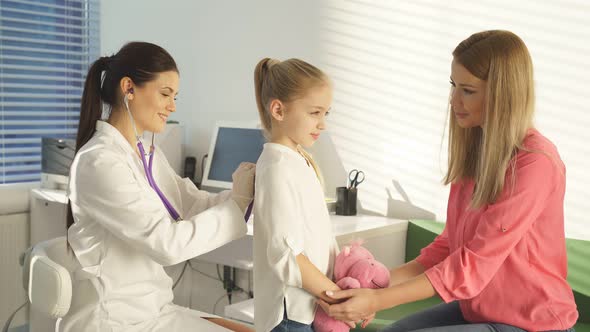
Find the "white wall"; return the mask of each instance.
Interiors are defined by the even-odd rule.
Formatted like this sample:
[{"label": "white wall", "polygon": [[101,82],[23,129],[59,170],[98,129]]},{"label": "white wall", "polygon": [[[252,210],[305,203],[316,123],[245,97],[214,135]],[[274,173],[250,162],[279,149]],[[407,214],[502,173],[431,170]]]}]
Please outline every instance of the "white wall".
[{"label": "white wall", "polygon": [[181,90],[177,113],[172,118],[182,121],[187,127],[187,155],[203,156],[207,149],[212,126],[215,121],[257,120],[252,81],[253,67],[261,57],[270,56],[279,58],[302,57],[318,65],[332,76],[336,88],[334,110],[328,124],[331,137],[323,137],[314,151],[327,178],[327,193],[332,196],[334,186],[345,185],[346,170],[361,168],[367,172],[367,181],[359,187],[359,198],[366,209],[395,216],[445,219],[448,188],[440,185],[446,166],[446,141],[444,132],[451,52],[458,42],[475,32],[487,29],[509,29],[520,35],[528,45],[535,65],[537,96],[537,127],[557,145],[567,166],[566,229],[568,236],[590,240],[590,229],[583,224],[588,207],[584,199],[590,195],[589,148],[590,133],[584,129],[590,125],[589,60],[579,54],[588,54],[590,4],[582,0],[540,1],[481,1],[467,4],[462,1],[441,2],[433,0],[405,1],[328,0],[322,1],[179,1],[166,5],[153,1],[111,1],[102,1],[102,53],[113,53],[128,40],[148,40],[164,46],[177,59],[181,72]]},{"label": "white wall", "polygon": [[253,88],[253,71],[256,64],[262,57],[275,57],[281,59],[289,57],[300,57],[313,62],[318,56],[318,12],[314,1],[276,1],[266,0],[244,1],[198,1],[184,0],[169,2],[132,0],[126,1],[107,0],[101,2],[101,54],[113,54],[126,42],[136,40],[149,41],[160,45],[169,51],[178,64],[181,74],[177,112],[170,118],[183,122],[186,127],[187,155],[198,156],[198,162],[208,149],[212,127],[216,121],[254,121],[258,120]]},{"label": "white wall", "polygon": [[526,0],[516,2],[511,0],[455,1],[421,0],[412,1],[330,0],[322,2],[320,28],[321,65],[332,77],[335,83],[335,99],[330,124],[333,143],[341,161],[340,169],[362,168],[367,174],[367,180],[359,188],[359,196],[365,207],[383,213],[400,216],[434,214],[438,220],[446,220],[447,189],[440,184],[446,169],[446,141],[443,137],[448,99],[451,52],[459,42],[478,31],[493,29],[511,30],[522,38],[530,50],[535,68],[536,100],[536,124],[542,133],[555,143],[567,168],[567,188],[565,200],[566,235],[572,237],[590,240],[590,229],[586,220],[590,209],[587,199],[590,195],[590,130],[590,59],[587,55],[590,51],[590,3],[585,0],[540,1]]}]

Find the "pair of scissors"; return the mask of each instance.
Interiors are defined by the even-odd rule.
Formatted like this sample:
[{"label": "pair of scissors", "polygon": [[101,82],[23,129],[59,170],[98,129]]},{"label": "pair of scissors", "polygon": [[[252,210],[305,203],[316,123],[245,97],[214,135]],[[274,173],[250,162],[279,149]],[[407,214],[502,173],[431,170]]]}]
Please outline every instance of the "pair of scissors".
[{"label": "pair of scissors", "polygon": [[349,189],[356,188],[359,184],[363,182],[365,178],[365,173],[356,169],[353,169],[353,170],[349,172],[349,180],[350,182]]}]

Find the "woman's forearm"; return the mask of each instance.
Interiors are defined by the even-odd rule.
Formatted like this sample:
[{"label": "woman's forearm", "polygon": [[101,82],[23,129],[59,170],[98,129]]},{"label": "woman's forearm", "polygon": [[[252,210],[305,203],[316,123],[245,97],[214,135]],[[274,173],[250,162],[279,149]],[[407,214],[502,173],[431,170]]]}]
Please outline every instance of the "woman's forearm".
[{"label": "woman's forearm", "polygon": [[303,289],[316,297],[321,299],[329,303],[335,303],[338,302],[328,296],[324,293],[329,290],[334,291],[341,290],[338,286],[318,269],[304,254],[299,254],[296,258],[301,273]]},{"label": "woman's forearm", "polygon": [[411,279],[425,272],[425,270],[423,266],[415,260],[413,260],[400,266],[394,268],[390,270],[390,286],[396,285]]},{"label": "woman's forearm", "polygon": [[422,273],[415,277],[392,286],[388,288],[378,290],[377,295],[377,311],[378,311],[404,304],[432,297],[437,294],[434,288],[424,273]]}]

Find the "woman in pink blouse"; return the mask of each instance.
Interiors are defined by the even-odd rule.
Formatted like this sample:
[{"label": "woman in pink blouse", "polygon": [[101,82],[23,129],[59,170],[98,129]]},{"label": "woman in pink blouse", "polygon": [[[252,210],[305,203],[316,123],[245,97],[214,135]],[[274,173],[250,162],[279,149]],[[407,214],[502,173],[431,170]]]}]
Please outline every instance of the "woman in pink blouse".
[{"label": "woman in pink blouse", "polygon": [[555,146],[533,127],[534,101],[533,67],[529,52],[521,39],[509,31],[484,31],[471,36],[459,44],[453,52],[451,75],[449,159],[445,184],[451,184],[445,229],[416,259],[390,271],[392,281],[389,288],[376,290],[358,289],[327,293],[335,299],[348,299],[342,303],[331,306],[320,300],[323,309],[336,319],[370,322],[376,311],[438,295],[445,303],[407,317],[386,328],[387,332],[404,331],[570,331],[578,317],[572,291],[566,280],[567,270],[563,206],[565,187],[565,168]]}]

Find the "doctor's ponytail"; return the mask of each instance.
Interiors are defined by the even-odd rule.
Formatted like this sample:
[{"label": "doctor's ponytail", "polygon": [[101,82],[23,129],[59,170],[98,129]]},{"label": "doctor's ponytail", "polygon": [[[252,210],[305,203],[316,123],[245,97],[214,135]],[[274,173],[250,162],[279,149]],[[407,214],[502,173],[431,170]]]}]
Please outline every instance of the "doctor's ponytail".
[{"label": "doctor's ponytail", "polygon": [[101,119],[102,111],[101,93],[102,77],[102,73],[106,69],[108,61],[110,61],[111,57],[101,57],[93,63],[88,72],[85,83],[81,103],[81,109],[76,144],[76,153],[92,136],[96,129],[96,121]]},{"label": "doctor's ponytail", "polygon": [[[100,120],[102,115],[101,87],[102,83],[102,75],[105,70],[110,57],[101,57],[93,63],[88,72],[85,83],[81,103],[81,108],[75,149],[76,154],[80,148],[90,140],[96,130],[96,121]],[[71,208],[71,204],[68,199],[67,217],[66,224],[68,229],[74,222],[73,216]]]}]

